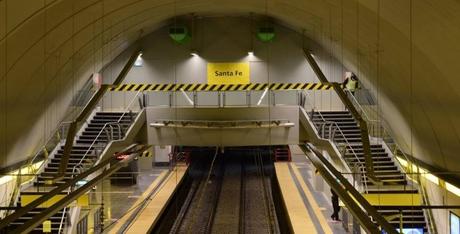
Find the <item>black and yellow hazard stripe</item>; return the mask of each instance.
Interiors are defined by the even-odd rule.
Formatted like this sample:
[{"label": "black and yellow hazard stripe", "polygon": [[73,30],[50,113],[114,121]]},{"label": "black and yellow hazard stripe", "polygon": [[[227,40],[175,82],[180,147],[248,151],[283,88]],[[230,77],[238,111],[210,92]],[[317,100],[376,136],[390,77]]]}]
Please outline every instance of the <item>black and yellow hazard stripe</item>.
[{"label": "black and yellow hazard stripe", "polygon": [[182,90],[187,92],[194,91],[262,91],[266,89],[274,91],[295,90],[328,90],[332,89],[332,84],[312,83],[252,83],[248,84],[123,84],[116,86],[112,86],[109,91],[161,91],[165,92],[176,91],[180,91]]},{"label": "black and yellow hazard stripe", "polygon": [[144,153],[143,151],[141,155],[138,156],[141,157],[152,157],[153,156],[152,152],[148,151],[144,151]]}]

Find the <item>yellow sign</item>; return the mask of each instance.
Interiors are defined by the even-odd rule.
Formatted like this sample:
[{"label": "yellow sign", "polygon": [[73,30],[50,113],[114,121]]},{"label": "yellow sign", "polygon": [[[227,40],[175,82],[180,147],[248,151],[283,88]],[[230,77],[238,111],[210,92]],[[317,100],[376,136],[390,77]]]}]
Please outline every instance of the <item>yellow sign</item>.
[{"label": "yellow sign", "polygon": [[214,85],[225,84],[250,84],[250,70],[249,63],[208,63],[207,70],[208,84]]},{"label": "yellow sign", "polygon": [[371,205],[376,206],[417,206],[422,205],[422,199],[420,194],[418,193],[387,193],[383,194],[363,194],[363,196]]},{"label": "yellow sign", "polygon": [[[38,206],[40,208],[47,208],[53,205],[59,201],[67,195],[63,194],[59,194],[54,196],[47,201]],[[77,198],[77,204],[73,203],[68,206],[76,206],[74,205],[83,206],[89,206],[89,194],[87,193]],[[25,206],[29,204],[40,197],[42,195],[22,195],[21,198],[21,205]]]},{"label": "yellow sign", "polygon": [[43,222],[43,232],[46,233],[51,233],[52,229],[51,225],[51,221],[49,220],[47,220]]}]

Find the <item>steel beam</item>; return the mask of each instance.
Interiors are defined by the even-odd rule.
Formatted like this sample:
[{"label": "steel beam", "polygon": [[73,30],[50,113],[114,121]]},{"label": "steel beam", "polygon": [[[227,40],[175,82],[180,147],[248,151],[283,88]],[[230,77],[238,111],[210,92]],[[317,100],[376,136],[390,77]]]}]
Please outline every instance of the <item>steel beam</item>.
[{"label": "steel beam", "polygon": [[[104,85],[93,95],[88,103],[80,113],[76,119],[70,125],[68,133],[66,137],[66,141],[61,161],[58,172],[55,176],[54,180],[59,180],[63,178],[65,174],[69,160],[71,151],[76,133],[77,133],[77,128],[79,123],[85,120],[100,100],[104,95],[110,86]],[[119,85],[124,79],[134,64],[141,52],[141,49],[139,49],[134,51],[121,71],[115,80],[112,85]]]},{"label": "steel beam", "polygon": [[32,231],[36,227],[41,224],[50,217],[54,214],[68,205],[79,197],[83,195],[98,183],[104,179],[111,175],[117,171],[122,167],[126,166],[136,155],[132,155],[124,160],[119,161],[114,158],[112,158],[105,163],[106,166],[111,162],[115,162],[110,167],[101,174],[89,181],[87,183],[76,190],[68,194],[67,196],[38,214],[38,215],[33,216],[31,220],[26,222],[25,224],[14,230],[10,233],[28,233]]},{"label": "steel beam", "polygon": [[[364,229],[369,233],[380,233],[377,226],[372,221],[369,216],[370,216],[389,234],[398,234],[394,227],[382,216],[378,212],[355,188],[354,186],[349,183],[347,179],[342,176],[340,172],[336,170],[334,166],[319,152],[310,144],[306,144],[304,145],[299,145],[309,159],[325,180],[347,206],[351,212],[358,220]],[[312,151],[312,155],[308,153]]]},{"label": "steel beam", "polygon": [[110,163],[114,159],[110,158],[110,159],[103,161],[97,165],[82,173],[70,180],[64,184],[54,189],[25,206],[15,211],[15,212],[1,220],[0,221],[0,230],[8,226],[10,223],[26,214],[30,211],[37,207],[48,200],[54,196],[59,194],[76,183],[76,182],[85,178],[96,171],[104,167]]},{"label": "steel beam", "polygon": [[365,160],[366,173],[369,179],[373,181],[376,184],[381,184],[381,180],[375,176],[369,138],[367,124],[364,120],[351,102],[339,83],[329,83],[329,82],[314,58],[309,51],[304,51],[305,56],[308,62],[318,78],[321,82],[327,84],[331,84],[334,90],[337,94],[343,103],[351,113],[358,123],[360,128],[360,133],[362,141],[363,148],[363,152]]}]

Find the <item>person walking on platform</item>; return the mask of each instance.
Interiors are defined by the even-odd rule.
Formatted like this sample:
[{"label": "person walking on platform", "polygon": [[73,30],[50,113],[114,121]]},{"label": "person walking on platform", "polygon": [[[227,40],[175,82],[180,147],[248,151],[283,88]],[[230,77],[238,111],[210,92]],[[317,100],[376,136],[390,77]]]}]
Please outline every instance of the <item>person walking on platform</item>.
[{"label": "person walking on platform", "polygon": [[357,78],[356,75],[351,72],[347,72],[346,74],[346,78],[343,83],[344,88],[346,89],[354,96],[357,89],[359,89],[359,83]]},{"label": "person walking on platform", "polygon": [[331,216],[332,220],[336,221],[340,221],[339,216],[340,209],[339,202],[339,198],[338,196],[332,188],[331,187],[331,191],[332,197],[331,196],[333,210],[333,214]]}]

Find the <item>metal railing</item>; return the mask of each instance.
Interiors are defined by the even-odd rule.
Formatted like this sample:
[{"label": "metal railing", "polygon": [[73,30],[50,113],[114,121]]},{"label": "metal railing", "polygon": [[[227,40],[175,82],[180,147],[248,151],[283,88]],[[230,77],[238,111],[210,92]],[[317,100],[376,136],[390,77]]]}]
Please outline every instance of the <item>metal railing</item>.
[{"label": "metal railing", "polygon": [[[9,206],[12,207],[17,202],[19,197],[22,184],[27,181],[33,180],[49,161],[49,151],[59,147],[62,141],[65,137],[66,133],[71,122],[67,120],[80,110],[82,105],[84,106],[88,101],[88,96],[91,96],[94,92],[92,84],[92,78],[89,78],[82,87],[73,98],[69,109],[65,115],[64,120],[58,124],[58,126],[53,130],[51,135],[48,138],[44,139],[44,143],[34,155],[26,164],[18,169],[18,174],[16,177],[16,185],[14,186]],[[21,171],[27,167],[28,171],[25,181],[22,177]],[[38,168],[33,167],[34,164],[40,162],[40,160],[43,160],[41,164]],[[35,177],[30,175],[35,174]],[[9,212],[5,213],[8,214]]]},{"label": "metal railing", "polygon": [[[9,207],[14,207],[19,198],[20,193],[23,183],[29,181],[33,180],[44,167],[50,159],[48,149],[53,149],[59,146],[62,140],[61,136],[61,132],[64,132],[66,127],[70,124],[70,122],[64,121],[58,125],[50,136],[45,140],[45,144],[42,146],[40,148],[28,162],[25,166],[18,169],[18,173],[15,178],[16,182],[9,202]],[[43,161],[38,168],[34,167],[34,164],[39,163],[41,159]],[[22,169],[27,169],[28,171],[26,175],[22,175]],[[13,211],[9,211],[4,214],[7,215]],[[23,176],[27,178],[23,180]]]},{"label": "metal railing", "polygon": [[[138,91],[136,95],[132,99],[128,105],[123,111],[123,114],[119,117],[117,121],[105,123],[82,157],[76,165],[72,169],[71,178],[75,177],[75,172],[82,173],[83,171],[83,163],[95,145],[99,143],[99,138],[103,133],[108,131],[108,127],[112,138],[107,138],[107,142],[100,148],[105,148],[109,143],[110,141],[115,140],[120,140],[123,136],[123,128],[121,125],[121,121],[123,120],[127,113],[132,114],[131,108],[138,98],[142,92]],[[64,223],[67,207],[65,207],[62,214],[60,223],[58,233],[60,233],[62,229]],[[118,131],[118,139],[113,138],[114,130],[113,126],[116,126]],[[70,186],[67,191],[68,196],[73,190],[75,186]],[[131,116],[130,125],[133,121],[133,116]],[[99,157],[95,164],[96,164],[100,161]]]},{"label": "metal railing", "polygon": [[[416,169],[421,167],[407,155],[393,138],[393,133],[388,130],[386,126],[389,126],[385,119],[378,112],[374,113],[377,115],[377,119],[371,119],[369,115],[363,106],[359,102],[356,97],[347,91],[349,97],[355,107],[360,110],[361,114],[365,117],[365,121],[372,123],[373,131],[369,131],[369,134],[378,138],[389,148],[394,157],[394,161],[402,171],[405,180],[407,181],[406,177],[412,178],[412,181],[415,181],[422,196],[422,200],[425,205],[429,205],[429,198],[427,194],[421,181],[421,177],[420,173],[414,173],[412,165],[416,165]],[[429,228],[429,232],[436,233],[434,226],[434,219],[431,210],[424,210],[425,215],[427,224]],[[407,166],[408,172],[398,159],[398,156],[403,158],[408,164]]]},{"label": "metal railing", "polygon": [[[313,117],[316,112],[320,117],[322,122],[320,127],[321,131],[318,131],[320,138],[327,139],[334,143],[339,150],[339,152],[341,155],[341,159],[346,166],[349,166],[345,159],[345,156],[348,150],[350,149],[353,156],[356,160],[354,164],[354,168],[348,168],[354,173],[357,168],[360,172],[361,179],[357,181],[362,180],[364,188],[363,187],[363,192],[367,193],[368,187],[365,171],[364,173],[365,165],[361,161],[343,132],[338,125],[334,122],[326,120],[319,110],[318,112],[316,106],[313,102],[312,104],[312,99],[309,93],[303,90],[300,94],[306,93],[305,103],[302,101],[299,102],[299,105],[309,103],[311,107],[311,114],[312,112],[311,120],[314,124]],[[345,142],[345,150],[341,152],[339,144],[340,143],[336,141],[335,132],[338,131],[340,135],[339,136],[343,138]],[[329,131],[328,138],[325,138],[325,134],[326,126],[329,126]],[[358,186],[362,187],[361,186],[358,182]],[[299,100],[303,100],[301,97]],[[307,117],[309,117],[307,111]],[[300,106],[303,108],[305,106]]]}]

